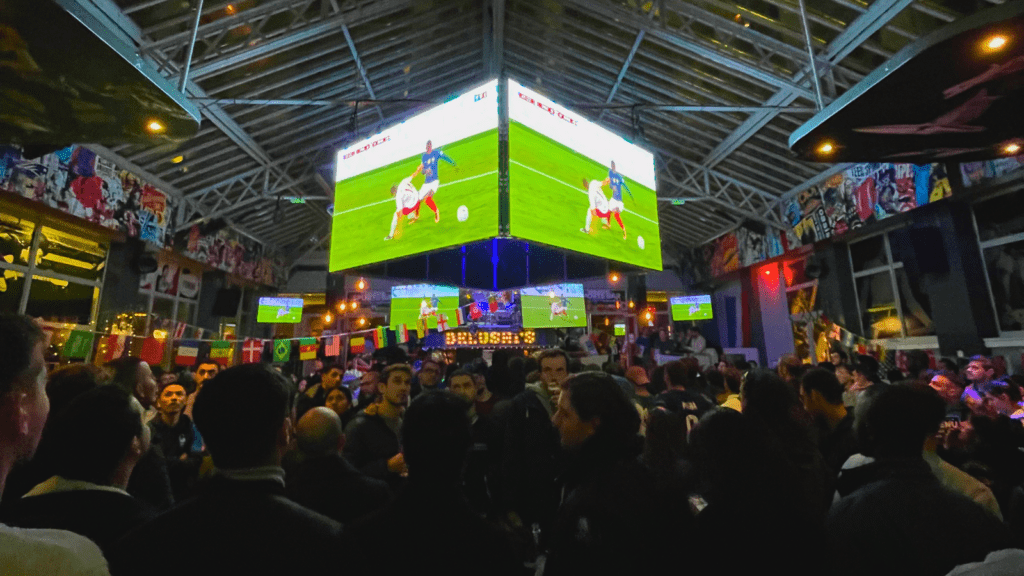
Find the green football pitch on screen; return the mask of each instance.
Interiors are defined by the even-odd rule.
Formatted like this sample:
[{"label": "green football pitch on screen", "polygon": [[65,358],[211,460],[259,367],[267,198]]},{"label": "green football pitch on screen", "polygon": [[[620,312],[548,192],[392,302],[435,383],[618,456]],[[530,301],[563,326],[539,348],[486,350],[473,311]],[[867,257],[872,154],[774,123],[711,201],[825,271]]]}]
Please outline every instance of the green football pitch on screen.
[{"label": "green football pitch on screen", "polygon": [[[443,146],[442,151],[456,162],[456,167],[442,161],[438,165],[439,187],[433,198],[439,212],[439,222],[426,203],[421,203],[417,219],[414,213],[400,216],[393,237],[387,241],[397,208],[391,189],[413,173],[421,162],[421,156],[417,155],[336,183],[329,270],[335,271],[471,242],[496,236],[498,232],[498,179],[497,130],[493,129]],[[411,181],[419,189],[425,182],[421,174]]]},{"label": "green football pitch on screen", "polygon": [[624,209],[620,216],[626,229],[626,239],[614,216],[609,220],[594,218],[589,233],[584,232],[590,201],[582,180],[603,180],[608,177],[609,168],[515,121],[509,121],[509,174],[511,235],[517,237],[652,269],[662,270],[656,191],[628,178],[624,179],[632,195],[623,191]]},{"label": "green football pitch on screen", "polygon": [[271,298],[266,297],[260,298],[257,313],[257,322],[262,323],[298,323],[302,321],[303,303],[303,299],[287,298]]},{"label": "green football pitch on screen", "polygon": [[524,328],[539,328],[582,327],[587,325],[585,301],[584,297],[567,297],[568,306],[562,307],[559,297],[539,296],[521,294],[522,315]]}]

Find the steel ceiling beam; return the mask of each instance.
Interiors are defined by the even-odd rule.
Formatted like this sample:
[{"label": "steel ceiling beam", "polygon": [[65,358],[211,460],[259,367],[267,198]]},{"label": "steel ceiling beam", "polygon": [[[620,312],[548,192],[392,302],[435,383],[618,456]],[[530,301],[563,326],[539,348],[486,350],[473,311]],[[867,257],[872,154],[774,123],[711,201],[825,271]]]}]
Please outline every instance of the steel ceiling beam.
[{"label": "steel ceiling beam", "polygon": [[570,0],[571,4],[578,6],[588,14],[597,15],[608,20],[624,23],[637,30],[644,30],[648,34],[667,42],[679,50],[710,62],[746,77],[776,88],[790,90],[802,96],[813,97],[807,89],[764,69],[728,55],[719,50],[680,34],[670,29],[660,19],[649,20],[637,11],[623,9],[609,5],[604,2],[593,2],[581,0]]},{"label": "steel ceiling beam", "polygon": [[[349,28],[346,24],[342,24],[341,28],[357,69],[369,96],[374,100],[377,99],[366,71],[361,61],[356,47],[351,35]],[[384,116],[379,106],[375,106],[379,118],[383,120]]]},{"label": "steel ceiling beam", "polygon": [[[877,0],[828,45],[822,58],[825,65],[820,72],[824,72],[840,62],[906,7],[912,4],[914,0]],[[775,117],[778,113],[768,110],[761,113],[755,113],[705,157],[703,164],[709,167],[714,166],[735,151]],[[782,88],[764,104],[774,107],[791,105],[798,97],[808,97],[787,88]],[[803,82],[810,73],[810,66],[806,66],[792,78],[796,81]]]}]

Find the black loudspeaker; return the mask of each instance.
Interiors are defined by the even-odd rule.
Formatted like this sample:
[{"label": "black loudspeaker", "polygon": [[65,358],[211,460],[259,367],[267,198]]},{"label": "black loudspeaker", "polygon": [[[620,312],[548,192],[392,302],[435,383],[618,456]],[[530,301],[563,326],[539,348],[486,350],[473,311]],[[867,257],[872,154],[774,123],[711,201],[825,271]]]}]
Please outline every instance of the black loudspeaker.
[{"label": "black loudspeaker", "polygon": [[828,275],[829,269],[827,263],[821,255],[811,255],[806,261],[804,271],[805,277],[812,279],[820,279]]},{"label": "black loudspeaker", "polygon": [[[109,251],[105,281],[102,290],[100,313],[124,311],[126,306],[136,301],[138,294],[142,275],[133,263],[142,247],[142,243],[137,241],[123,243],[112,243]],[[156,269],[155,264],[152,270]]]},{"label": "black loudspeaker", "polygon": [[627,282],[627,301],[633,302],[635,306],[633,310],[639,310],[645,307],[647,302],[646,275],[640,274],[629,276]]},{"label": "black loudspeaker", "polygon": [[236,316],[241,298],[242,292],[240,288],[222,288],[217,291],[214,301],[212,311],[212,316],[231,317]]},{"label": "black loudspeaker", "polygon": [[916,227],[910,230],[910,237],[918,270],[923,274],[946,274],[950,271],[949,258],[945,248],[941,231],[938,227],[932,226]]},{"label": "black loudspeaker", "polygon": [[337,305],[341,302],[345,301],[346,297],[345,286],[345,275],[341,273],[327,273],[325,285],[325,303],[328,309],[333,312],[337,311]]}]

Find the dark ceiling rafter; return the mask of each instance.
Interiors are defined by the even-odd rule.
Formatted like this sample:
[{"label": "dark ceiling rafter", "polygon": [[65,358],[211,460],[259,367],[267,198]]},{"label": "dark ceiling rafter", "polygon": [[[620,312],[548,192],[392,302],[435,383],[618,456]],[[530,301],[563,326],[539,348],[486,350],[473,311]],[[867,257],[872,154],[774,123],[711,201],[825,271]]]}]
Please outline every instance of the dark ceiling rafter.
[{"label": "dark ceiling rafter", "polygon": [[[206,216],[229,215],[235,226],[299,259],[322,246],[329,228],[324,189],[335,149],[397,122],[426,107],[458,91],[503,72],[628,138],[636,138],[634,117],[639,115],[644,145],[657,152],[659,197],[701,200],[678,205],[659,202],[663,241],[668,251],[699,244],[749,220],[780,227],[782,201],[837,170],[794,159],[785,141],[808,116],[815,99],[798,0],[769,0],[753,5],[725,0],[482,0],[205,0],[187,93],[203,108],[204,123],[189,143],[114,147],[113,153],[129,159],[186,198],[181,224]],[[962,15],[950,0],[807,0],[809,32],[826,100],[839,96],[908,41]],[[77,0],[103,7],[147,57],[176,78],[184,62],[195,14],[178,4],[151,0]],[[289,220],[283,227],[273,220],[280,195],[310,197],[305,204],[282,207]],[[271,105],[286,100],[378,101],[351,106]],[[644,104],[673,104],[690,108],[644,108]]]}]

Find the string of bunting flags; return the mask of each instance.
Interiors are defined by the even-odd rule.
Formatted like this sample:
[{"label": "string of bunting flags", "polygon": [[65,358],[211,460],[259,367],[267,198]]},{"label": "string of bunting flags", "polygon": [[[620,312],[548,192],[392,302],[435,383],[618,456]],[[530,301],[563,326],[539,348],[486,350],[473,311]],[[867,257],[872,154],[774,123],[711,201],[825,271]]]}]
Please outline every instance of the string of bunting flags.
[{"label": "string of bunting flags", "polygon": [[[163,364],[169,343],[172,347],[172,364],[179,366],[194,366],[202,357],[226,366],[235,363],[237,345],[241,343],[241,363],[287,362],[293,359],[293,343],[297,342],[298,360],[312,360],[318,357],[339,357],[347,350],[357,355],[391,345],[410,342],[410,330],[404,323],[392,331],[384,326],[348,332],[327,334],[317,337],[308,336],[271,339],[249,337],[242,339],[204,338],[208,330],[195,326],[195,337],[188,337],[185,332],[189,326],[179,322],[172,337],[162,338],[65,328],[64,340],[59,353],[62,358],[84,360],[92,356],[96,363],[104,363],[128,355],[137,356],[148,363],[156,365]],[[444,313],[438,316],[438,331],[445,331],[466,324],[462,310],[458,308],[455,319],[449,319]],[[420,324],[416,332],[424,337],[431,331]]]}]

